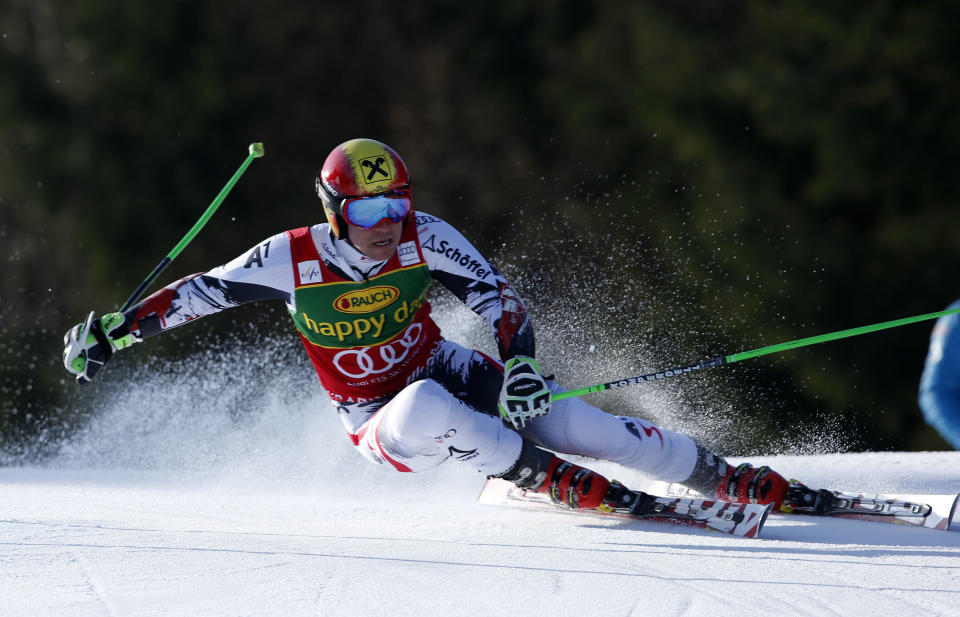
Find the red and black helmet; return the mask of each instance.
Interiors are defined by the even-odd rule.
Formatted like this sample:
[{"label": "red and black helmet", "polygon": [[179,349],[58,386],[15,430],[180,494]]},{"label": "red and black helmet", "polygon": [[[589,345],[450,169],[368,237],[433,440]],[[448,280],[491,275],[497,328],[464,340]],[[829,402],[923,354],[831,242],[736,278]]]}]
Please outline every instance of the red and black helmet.
[{"label": "red and black helmet", "polygon": [[348,198],[386,194],[401,189],[409,190],[410,178],[406,165],[397,153],[387,145],[372,139],[361,138],[348,141],[334,148],[328,156],[316,180],[316,191],[323,203],[326,216],[336,237],[341,238],[346,229],[346,222],[343,217],[342,205]]}]

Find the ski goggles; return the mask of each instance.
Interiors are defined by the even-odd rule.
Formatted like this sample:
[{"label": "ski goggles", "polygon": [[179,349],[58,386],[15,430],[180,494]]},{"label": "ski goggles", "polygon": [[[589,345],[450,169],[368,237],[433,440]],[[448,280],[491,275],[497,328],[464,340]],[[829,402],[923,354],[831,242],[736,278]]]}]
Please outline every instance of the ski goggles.
[{"label": "ski goggles", "polygon": [[350,197],[343,200],[341,207],[344,219],[351,225],[369,230],[385,219],[395,223],[401,222],[411,212],[411,193],[409,189],[399,189],[389,193],[367,197]]}]

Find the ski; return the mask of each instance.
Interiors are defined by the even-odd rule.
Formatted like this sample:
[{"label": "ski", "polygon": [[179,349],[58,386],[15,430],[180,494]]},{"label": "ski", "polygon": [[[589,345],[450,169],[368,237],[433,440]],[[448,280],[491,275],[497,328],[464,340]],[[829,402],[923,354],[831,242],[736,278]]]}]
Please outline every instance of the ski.
[{"label": "ski", "polygon": [[573,509],[555,504],[548,495],[522,489],[509,482],[498,479],[489,479],[478,497],[479,503],[487,505],[515,506],[597,516],[649,521],[666,522],[709,530],[738,537],[757,538],[772,506],[753,504],[735,504],[721,501],[696,498],[661,497],[623,488],[617,507],[605,505],[603,509]]},{"label": "ski", "polygon": [[953,518],[956,513],[960,495],[907,495],[871,494],[811,489],[797,483],[791,483],[785,502],[793,513],[850,518],[898,524],[906,524],[939,530],[949,530]]},{"label": "ski", "polygon": [[[812,489],[792,480],[785,502],[786,507],[773,512],[780,514],[798,514],[856,519],[886,523],[911,525],[938,530],[949,530],[953,519],[959,515],[960,495],[956,494],[933,495],[903,494],[878,494]],[[673,483],[665,491],[667,495],[682,498],[700,496],[696,492],[682,485]]]}]

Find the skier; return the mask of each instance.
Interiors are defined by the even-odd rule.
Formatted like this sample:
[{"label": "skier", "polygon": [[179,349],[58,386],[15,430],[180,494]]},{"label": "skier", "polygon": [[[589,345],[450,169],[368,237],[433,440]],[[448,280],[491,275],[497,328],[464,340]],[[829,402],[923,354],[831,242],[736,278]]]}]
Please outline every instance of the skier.
[{"label": "skier", "polygon": [[[958,313],[939,317],[932,331],[929,349],[920,385],[919,403],[927,423],[936,429],[951,445],[954,449],[960,449],[960,330]],[[949,306],[947,310],[960,308],[960,299]]]},{"label": "skier", "polygon": [[[561,458],[553,452],[605,459],[670,482],[680,482],[711,498],[737,502],[771,503],[783,509],[789,482],[768,467],[734,466],[685,435],[633,417],[617,417],[575,398],[553,401],[552,396],[564,388],[545,376],[535,358],[534,330],[522,299],[502,274],[454,228],[436,216],[413,210],[410,173],[399,155],[387,145],[370,139],[354,139],[337,146],[328,156],[315,182],[328,222],[273,235],[225,265],[177,281],[123,312],[89,317],[65,334],[64,365],[82,383],[92,380],[114,353],[169,329],[246,302],[283,299],[320,380],[358,452],[373,463],[402,472],[423,472],[453,457],[489,476],[503,478],[525,489],[546,493],[557,503],[568,507],[629,510],[637,495],[619,483]],[[497,342],[500,361],[444,338],[431,317],[426,292],[433,281],[439,282],[487,322]]]}]

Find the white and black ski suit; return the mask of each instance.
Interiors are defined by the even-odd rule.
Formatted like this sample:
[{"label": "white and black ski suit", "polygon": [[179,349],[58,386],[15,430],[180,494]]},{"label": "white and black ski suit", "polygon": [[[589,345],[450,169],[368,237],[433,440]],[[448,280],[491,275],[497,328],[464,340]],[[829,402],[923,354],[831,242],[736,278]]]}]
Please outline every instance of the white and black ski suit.
[{"label": "white and black ski suit", "polygon": [[[534,356],[534,333],[523,302],[503,276],[455,228],[438,218],[418,211],[405,225],[397,254],[387,261],[375,261],[359,253],[349,242],[335,238],[326,223],[274,235],[225,265],[177,281],[126,311],[128,328],[143,339],[203,316],[251,301],[283,299],[320,378],[353,444],[364,457],[386,468],[407,472],[421,472],[454,457],[488,475],[502,474],[518,460],[523,437],[553,451],[609,460],[671,482],[689,478],[698,455],[693,439],[635,418],[613,416],[576,398],[555,401],[549,414],[532,420],[519,434],[502,423],[496,408],[502,380],[502,362],[443,338],[430,313],[425,289],[436,280],[486,321],[497,340],[501,360],[518,355]],[[558,384],[550,383],[555,393],[563,390]]]}]

